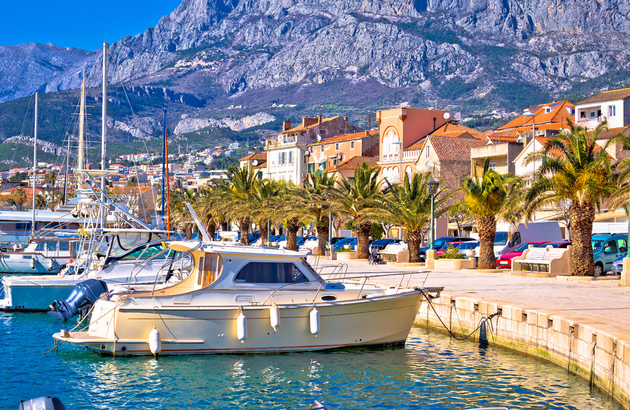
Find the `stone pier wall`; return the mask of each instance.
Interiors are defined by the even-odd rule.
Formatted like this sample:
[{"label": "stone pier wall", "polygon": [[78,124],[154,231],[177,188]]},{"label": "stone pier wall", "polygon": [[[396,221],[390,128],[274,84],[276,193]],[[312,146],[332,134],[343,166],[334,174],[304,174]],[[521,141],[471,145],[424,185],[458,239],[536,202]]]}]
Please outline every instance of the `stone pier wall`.
[{"label": "stone pier wall", "polygon": [[[570,321],[560,316],[510,305],[493,303],[464,297],[453,297],[442,293],[441,297],[432,300],[433,306],[444,323],[457,336],[467,335],[479,325],[481,318],[499,313],[491,319],[492,325],[487,327],[487,339],[490,345],[500,346],[550,361],[579,375],[614,397],[625,409],[630,409],[630,338],[623,340],[597,328],[595,323]],[[415,322],[418,325],[446,332],[444,328],[427,302],[423,301]],[[476,332],[470,339],[478,342],[480,333]]]}]

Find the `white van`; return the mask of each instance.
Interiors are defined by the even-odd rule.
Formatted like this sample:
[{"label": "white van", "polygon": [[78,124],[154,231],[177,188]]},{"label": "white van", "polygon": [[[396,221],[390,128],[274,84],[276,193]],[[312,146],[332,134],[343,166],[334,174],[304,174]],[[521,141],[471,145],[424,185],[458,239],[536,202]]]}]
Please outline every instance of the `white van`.
[{"label": "white van", "polygon": [[[511,252],[525,243],[536,241],[559,241],[563,240],[562,234],[560,228],[559,223],[555,221],[542,221],[540,222],[531,222],[526,225],[524,223],[520,223],[517,229],[512,236],[512,240],[508,241],[510,225],[507,223],[497,223],[497,227],[494,242],[494,251],[496,258],[504,254]],[[478,234],[474,233],[470,236],[478,239]],[[476,248],[476,253],[478,257],[479,248]]]}]

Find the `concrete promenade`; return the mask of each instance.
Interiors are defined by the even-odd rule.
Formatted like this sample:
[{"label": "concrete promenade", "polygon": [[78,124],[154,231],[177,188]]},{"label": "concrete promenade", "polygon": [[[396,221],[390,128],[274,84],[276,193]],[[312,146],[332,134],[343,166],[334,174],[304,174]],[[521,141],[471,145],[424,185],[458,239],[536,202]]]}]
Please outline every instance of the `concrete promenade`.
[{"label": "concrete promenade", "polygon": [[[439,271],[435,270],[426,275],[415,275],[409,285],[431,287],[445,287],[441,297],[432,301],[439,315],[446,323],[457,323],[451,328],[455,333],[466,334],[474,330],[482,317],[499,312],[499,317],[494,319],[495,332],[487,337],[492,343],[539,357],[570,369],[611,394],[626,408],[630,408],[630,306],[630,287],[621,287],[619,280],[611,276],[590,280],[570,280],[566,278],[514,276],[499,270],[495,272],[470,270],[456,271]],[[365,261],[342,261],[348,265],[348,273],[355,275],[396,271],[426,271],[422,266],[403,266],[395,264],[379,265],[370,265]],[[436,316],[427,304],[423,302],[416,323],[421,325],[443,330]],[[369,281],[384,284],[397,285],[401,278],[374,278]],[[340,262],[320,259],[318,267],[324,267],[324,274]]]}]

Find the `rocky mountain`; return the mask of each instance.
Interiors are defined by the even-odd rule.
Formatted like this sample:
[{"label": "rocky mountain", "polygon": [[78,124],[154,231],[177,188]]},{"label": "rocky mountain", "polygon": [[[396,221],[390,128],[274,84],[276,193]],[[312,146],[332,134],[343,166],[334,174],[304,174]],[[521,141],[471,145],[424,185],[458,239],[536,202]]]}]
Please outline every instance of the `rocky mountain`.
[{"label": "rocky mountain", "polygon": [[[263,121],[284,116],[350,112],[359,120],[367,112],[405,102],[417,106],[440,106],[471,113],[497,108],[521,109],[531,104],[555,98],[587,95],[598,89],[627,85],[630,71],[630,4],[623,0],[409,0],[183,0],[179,7],[142,34],[124,38],[111,46],[109,82],[127,87],[124,91],[159,99],[179,114],[179,130],[203,125],[214,126],[256,115]],[[39,90],[49,91],[77,88],[80,70],[88,69],[90,86],[100,85],[101,53],[42,45],[25,45],[16,47],[0,47],[0,100],[8,100]],[[131,119],[120,117],[110,122],[138,137],[152,134],[145,120],[143,130],[134,128]]]}]

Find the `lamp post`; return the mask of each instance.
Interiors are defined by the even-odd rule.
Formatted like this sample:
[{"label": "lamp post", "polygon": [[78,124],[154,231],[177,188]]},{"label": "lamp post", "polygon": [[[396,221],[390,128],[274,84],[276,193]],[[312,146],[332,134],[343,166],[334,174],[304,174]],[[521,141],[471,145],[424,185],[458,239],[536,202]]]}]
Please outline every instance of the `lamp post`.
[{"label": "lamp post", "polygon": [[431,196],[431,206],[430,229],[430,238],[429,236],[430,244],[430,250],[433,251],[434,249],[434,198],[438,188],[439,183],[435,180],[431,180],[427,182],[428,190]]}]

